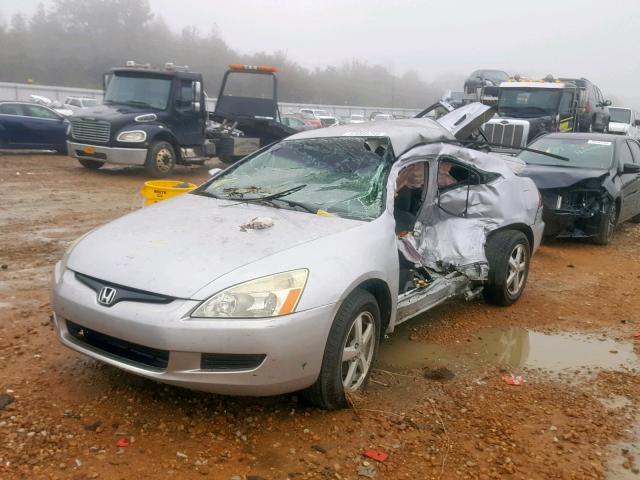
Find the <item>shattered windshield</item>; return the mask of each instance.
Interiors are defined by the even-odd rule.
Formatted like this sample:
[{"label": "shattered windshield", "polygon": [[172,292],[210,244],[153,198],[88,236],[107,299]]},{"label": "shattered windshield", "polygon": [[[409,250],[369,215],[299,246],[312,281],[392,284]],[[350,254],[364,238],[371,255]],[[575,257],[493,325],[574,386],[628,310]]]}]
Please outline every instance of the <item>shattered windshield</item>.
[{"label": "shattered windshield", "polygon": [[194,193],[232,200],[260,203],[279,208],[287,208],[316,214],[337,216],[368,221],[376,218],[383,212],[386,181],[393,159],[393,155],[388,138],[348,137],[333,137],[291,140],[285,140],[243,162],[232,167]]},{"label": "shattered windshield", "polygon": [[564,157],[568,159],[568,161],[528,151],[523,151],[517,156],[528,164],[539,165],[548,165],[577,168],[600,169],[608,169],[612,165],[614,149],[613,142],[587,139],[581,138],[542,138],[529,145],[530,148],[544,152],[550,153]]},{"label": "shattered windshield", "polygon": [[531,117],[556,114],[558,111],[558,107],[561,94],[561,90],[537,88],[526,89],[522,88],[502,88],[500,92],[498,103],[498,114],[502,116],[519,117]]},{"label": "shattered windshield", "polygon": [[631,124],[631,111],[627,109],[609,107],[610,117],[610,122],[618,123]]}]

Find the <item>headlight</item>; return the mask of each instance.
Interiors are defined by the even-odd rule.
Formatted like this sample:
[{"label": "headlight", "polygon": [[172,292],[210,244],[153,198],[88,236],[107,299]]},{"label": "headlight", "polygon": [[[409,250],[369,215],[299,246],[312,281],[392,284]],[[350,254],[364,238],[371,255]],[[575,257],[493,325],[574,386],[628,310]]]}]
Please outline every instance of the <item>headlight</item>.
[{"label": "headlight", "polygon": [[130,142],[135,143],[144,142],[147,137],[146,132],[138,130],[132,131],[126,131],[119,134],[116,141],[123,142]]},{"label": "headlight", "polygon": [[229,288],[216,294],[204,302],[190,315],[194,318],[261,318],[281,316],[294,312],[304,289],[308,274],[308,270],[300,269],[259,278]]}]

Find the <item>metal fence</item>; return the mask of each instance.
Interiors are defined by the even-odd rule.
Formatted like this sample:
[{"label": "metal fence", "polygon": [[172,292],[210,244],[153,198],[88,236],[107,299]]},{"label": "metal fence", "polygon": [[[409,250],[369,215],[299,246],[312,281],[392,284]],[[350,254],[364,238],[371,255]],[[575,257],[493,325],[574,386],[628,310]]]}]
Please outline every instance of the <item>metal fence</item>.
[{"label": "metal fence", "polygon": [[[102,90],[29,84],[0,82],[0,101],[7,100],[29,101],[30,95],[40,95],[63,103],[67,97],[72,96],[95,98],[100,102],[102,101]],[[337,116],[345,118],[353,114],[364,115],[367,120],[373,112],[388,113],[403,117],[412,117],[421,110],[417,109],[409,109],[382,107],[373,107],[342,105],[325,105],[298,103],[289,103],[281,102],[279,105],[281,113],[285,114],[298,112],[302,108],[312,108],[325,110]],[[207,110],[214,111],[216,98],[207,98]]]}]

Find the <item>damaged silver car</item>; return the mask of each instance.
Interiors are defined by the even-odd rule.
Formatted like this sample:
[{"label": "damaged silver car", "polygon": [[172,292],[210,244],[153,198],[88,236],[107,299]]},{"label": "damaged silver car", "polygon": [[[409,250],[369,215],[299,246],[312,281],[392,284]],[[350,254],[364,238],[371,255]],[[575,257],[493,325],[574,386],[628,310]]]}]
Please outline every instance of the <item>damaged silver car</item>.
[{"label": "damaged silver car", "polygon": [[516,302],[525,288],[531,257],[539,244],[544,226],[539,195],[532,180],[513,174],[521,162],[465,148],[458,141],[484,121],[485,108],[472,105],[434,120],[415,119],[347,125],[299,133],[257,152],[216,175],[193,192],[129,214],[91,232],[74,244],[55,267],[53,285],[54,322],[61,342],[72,349],[132,373],[171,384],[218,393],[262,396],[301,390],[317,405],[331,409],[345,406],[345,393],[365,387],[381,340],[399,324],[459,294],[470,300],[480,295],[500,306]]}]

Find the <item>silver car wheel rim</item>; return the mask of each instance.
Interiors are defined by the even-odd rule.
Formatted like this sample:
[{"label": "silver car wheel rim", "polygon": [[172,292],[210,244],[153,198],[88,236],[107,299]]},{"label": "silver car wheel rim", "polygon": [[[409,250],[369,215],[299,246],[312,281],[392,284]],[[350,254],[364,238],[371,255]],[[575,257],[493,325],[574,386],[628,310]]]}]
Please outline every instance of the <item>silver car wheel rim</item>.
[{"label": "silver car wheel rim", "polygon": [[366,311],[359,313],[351,325],[343,346],[343,350],[341,368],[341,375],[344,391],[355,391],[361,387],[368,373],[372,362],[375,344],[375,322],[372,314]]},{"label": "silver car wheel rim", "polygon": [[171,152],[166,148],[161,148],[156,155],[156,164],[158,168],[161,172],[168,172],[173,164],[173,158]]},{"label": "silver car wheel rim", "polygon": [[518,244],[512,251],[509,258],[506,284],[507,286],[507,291],[514,296],[518,294],[522,288],[524,284],[526,276],[527,258],[527,252],[524,245]]}]

